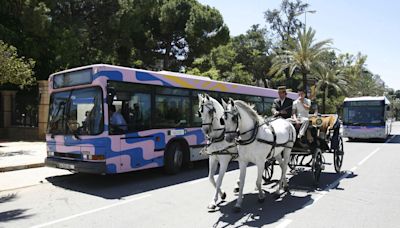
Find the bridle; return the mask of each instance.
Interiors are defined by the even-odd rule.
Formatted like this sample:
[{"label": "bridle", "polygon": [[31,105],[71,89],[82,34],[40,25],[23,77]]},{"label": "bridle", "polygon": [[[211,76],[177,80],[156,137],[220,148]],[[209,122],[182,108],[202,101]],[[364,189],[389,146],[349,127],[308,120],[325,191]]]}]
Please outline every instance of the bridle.
[{"label": "bridle", "polygon": [[[228,115],[232,115],[232,120],[235,124],[236,122],[236,127],[234,129],[236,130],[229,131],[225,131],[225,134],[230,134],[234,133],[235,134],[239,134],[238,127],[239,129],[239,126],[238,121],[240,117],[240,113],[236,110],[236,112],[235,113],[232,109],[232,111],[224,111],[224,119],[227,120],[228,116]],[[221,119],[221,123],[222,125],[222,121]],[[225,125],[224,123],[223,125]]]},{"label": "bridle", "polygon": [[222,131],[221,135],[215,138],[212,138],[211,141],[214,142],[219,142],[223,140],[224,139],[225,127],[221,128],[213,128],[213,123],[215,118],[216,119],[215,115],[216,111],[215,107],[211,104],[204,104],[203,102],[198,111],[199,118],[200,117],[202,117],[202,113],[204,109],[204,107],[207,107],[209,109],[208,113],[211,117],[211,122],[207,123],[202,123],[202,127],[205,126],[211,126],[211,130],[214,131]]},{"label": "bridle", "polygon": [[235,113],[232,109],[232,111],[225,111],[224,114],[224,119],[226,120],[228,116],[228,115],[232,115],[232,120],[235,124],[236,122],[236,128],[233,128],[236,130],[229,131],[225,131],[225,134],[233,134],[231,133],[237,134],[238,137],[246,134],[251,133],[250,138],[246,140],[236,139],[236,142],[241,145],[247,145],[253,142],[256,138],[258,131],[259,127],[260,127],[265,124],[265,122],[261,124],[257,121],[254,123],[254,127],[249,130],[242,132],[240,132],[239,128],[239,124],[240,114],[236,109]]}]

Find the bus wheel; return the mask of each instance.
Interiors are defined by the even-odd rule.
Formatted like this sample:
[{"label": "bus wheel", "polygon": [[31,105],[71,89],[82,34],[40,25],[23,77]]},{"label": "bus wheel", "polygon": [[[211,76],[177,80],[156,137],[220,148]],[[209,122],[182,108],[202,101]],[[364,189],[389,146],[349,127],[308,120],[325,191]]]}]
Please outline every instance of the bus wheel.
[{"label": "bus wheel", "polygon": [[164,156],[164,167],[167,174],[175,174],[179,172],[182,166],[183,162],[183,151],[184,151],[182,147],[179,143],[175,142],[168,146]]}]

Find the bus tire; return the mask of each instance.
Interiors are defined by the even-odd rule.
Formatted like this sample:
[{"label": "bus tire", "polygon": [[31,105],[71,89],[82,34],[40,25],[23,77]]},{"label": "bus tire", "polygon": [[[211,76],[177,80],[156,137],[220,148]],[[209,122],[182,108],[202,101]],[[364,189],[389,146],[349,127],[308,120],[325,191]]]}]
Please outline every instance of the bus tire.
[{"label": "bus tire", "polygon": [[168,146],[165,152],[164,159],[164,168],[166,173],[169,174],[175,174],[179,172],[183,164],[184,154],[184,149],[180,143],[176,142],[174,142]]}]

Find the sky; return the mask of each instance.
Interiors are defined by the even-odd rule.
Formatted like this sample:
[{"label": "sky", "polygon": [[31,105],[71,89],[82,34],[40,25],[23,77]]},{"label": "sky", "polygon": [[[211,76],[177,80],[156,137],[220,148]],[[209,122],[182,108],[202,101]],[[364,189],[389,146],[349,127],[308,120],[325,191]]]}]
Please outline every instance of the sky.
[{"label": "sky", "polygon": [[[336,0],[332,1],[314,0],[302,0],[310,4],[309,10],[316,10],[316,13],[312,14],[308,13],[306,21],[308,27],[310,26],[316,30],[316,40],[333,39],[333,45],[339,53],[347,53],[356,54],[359,52],[368,56],[366,64],[368,69],[375,74],[379,74],[387,86],[396,90],[400,90],[400,73],[396,70],[400,63],[400,16],[400,1],[392,0],[381,1],[363,0]],[[212,6],[219,10],[223,17],[225,22],[229,28],[231,36],[234,36],[245,33],[253,24],[259,24],[265,26],[264,12],[270,9],[278,9],[280,5],[281,0],[198,0],[200,3]],[[304,21],[304,15],[300,18]]]}]

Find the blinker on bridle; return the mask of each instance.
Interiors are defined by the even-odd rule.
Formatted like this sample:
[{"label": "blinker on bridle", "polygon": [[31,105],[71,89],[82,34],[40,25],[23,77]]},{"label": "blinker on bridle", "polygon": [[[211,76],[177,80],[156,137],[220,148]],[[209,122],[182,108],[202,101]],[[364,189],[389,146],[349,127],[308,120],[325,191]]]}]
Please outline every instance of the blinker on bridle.
[{"label": "blinker on bridle", "polygon": [[211,120],[212,118],[211,122],[207,123],[202,123],[202,126],[212,125],[212,121],[214,118],[214,113],[216,113],[216,111],[214,107],[212,106],[210,106],[206,104],[206,105],[204,104],[203,103],[198,111],[199,118],[200,117],[202,117],[203,107],[204,106],[208,107],[209,109],[208,113],[210,113],[208,114],[212,117]]}]

